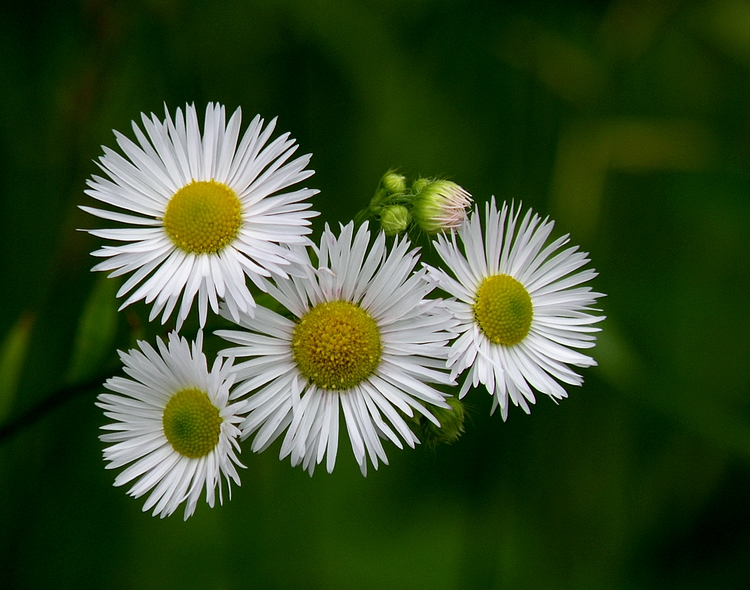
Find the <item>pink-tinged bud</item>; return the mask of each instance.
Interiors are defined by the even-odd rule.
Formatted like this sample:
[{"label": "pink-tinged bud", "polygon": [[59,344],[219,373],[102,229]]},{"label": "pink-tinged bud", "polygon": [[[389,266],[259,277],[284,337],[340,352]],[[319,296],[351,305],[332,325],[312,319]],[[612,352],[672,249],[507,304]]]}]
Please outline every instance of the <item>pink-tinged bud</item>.
[{"label": "pink-tinged bud", "polygon": [[442,231],[448,231],[459,228],[467,218],[467,210],[472,204],[471,195],[458,184],[445,180],[435,180],[424,183],[425,178],[415,182],[414,188],[421,189],[414,197],[413,206],[413,216],[416,223],[422,231],[428,234],[435,234]]}]

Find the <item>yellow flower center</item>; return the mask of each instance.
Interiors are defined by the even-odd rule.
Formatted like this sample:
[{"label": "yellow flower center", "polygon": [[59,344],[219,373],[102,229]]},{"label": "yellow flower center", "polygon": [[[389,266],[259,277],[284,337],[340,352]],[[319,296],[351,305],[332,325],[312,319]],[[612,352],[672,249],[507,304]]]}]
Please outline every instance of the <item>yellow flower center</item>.
[{"label": "yellow flower center", "polygon": [[293,357],[302,375],[320,387],[327,390],[346,390],[356,385],[373,373],[380,361],[382,348],[378,326],[372,317],[360,307],[347,301],[334,301],[316,305],[305,314],[294,329],[292,336],[292,349]]},{"label": "yellow flower center", "polygon": [[241,203],[235,192],[225,184],[211,180],[207,181],[193,181],[179,189],[168,202],[163,221],[165,231],[177,247],[187,252],[197,254],[212,254],[220,251],[237,237],[242,223]]},{"label": "yellow flower center", "polygon": [[496,344],[511,346],[521,342],[527,335],[531,326],[533,315],[533,307],[530,295],[523,285],[513,277],[505,274],[499,274],[484,279],[477,292],[476,301],[473,308],[476,321],[489,340]]},{"label": "yellow flower center", "polygon": [[174,450],[184,456],[191,458],[199,458],[208,455],[218,443],[222,421],[218,410],[212,403],[205,392],[198,389],[193,388],[179,391],[171,397],[165,408],[162,419],[164,433]]}]

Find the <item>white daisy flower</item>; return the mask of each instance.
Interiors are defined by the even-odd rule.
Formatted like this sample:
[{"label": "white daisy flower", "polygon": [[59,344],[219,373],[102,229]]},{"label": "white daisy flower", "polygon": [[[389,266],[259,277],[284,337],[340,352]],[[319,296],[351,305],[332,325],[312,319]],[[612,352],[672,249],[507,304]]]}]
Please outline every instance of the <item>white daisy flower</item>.
[{"label": "white daisy flower", "polygon": [[241,412],[238,404],[229,404],[229,390],[235,380],[231,362],[217,358],[210,372],[202,348],[202,334],[191,346],[175,332],[170,332],[168,345],[157,338],[158,351],[145,342],[139,342],[140,351],[120,352],[125,372],[130,378],[116,377],[107,380],[105,387],[114,393],[99,394],[97,404],[114,422],[101,427],[109,433],[99,436],[103,442],[113,443],[102,451],[109,470],[131,464],[115,478],[115,487],[135,481],[128,494],[136,498],[151,491],[143,509],[163,518],[172,514],[182,502],[186,502],[184,516],[185,520],[192,515],[204,487],[208,505],[213,507],[216,486],[219,490],[219,501],[223,503],[221,475],[225,478],[231,499],[231,480],[241,485],[235,465],[242,467],[238,459]]},{"label": "white daisy flower", "polygon": [[579,386],[584,380],[567,365],[586,367],[597,365],[593,359],[575,350],[594,347],[594,325],[605,317],[590,315],[591,307],[602,294],[580,285],[598,275],[593,269],[577,270],[589,262],[587,253],[579,252],[577,245],[558,252],[569,240],[567,234],[545,246],[555,223],[528,211],[519,223],[520,210],[505,204],[498,213],[494,198],[486,206],[486,230],[483,234],[477,209],[457,233],[463,248],[457,244],[455,232],[451,237],[438,235],[434,245],[453,276],[440,269],[430,268],[430,275],[442,289],[456,298],[451,304],[459,323],[459,337],[452,343],[448,363],[454,377],[468,371],[459,394],[463,398],[470,386],[477,387],[481,382],[494,397],[492,412],[499,404],[503,420],[507,419],[508,399],[530,413],[529,403],[536,403],[532,387],[556,400],[567,397],[566,391],[558,382]]},{"label": "white daisy flower", "polygon": [[143,132],[134,121],[132,127],[139,145],[115,131],[116,139],[125,157],[106,147],[98,164],[110,179],[94,176],[87,183],[89,196],[126,212],[82,206],[83,210],[101,218],[123,224],[121,228],[87,230],[93,235],[124,244],[105,246],[92,254],[106,259],[92,269],[109,272],[112,277],[133,273],[118,291],[118,297],[131,293],[120,308],[141,300],[153,304],[150,321],[162,313],[162,324],[169,318],[181,297],[176,328],[182,325],[197,294],[200,325],[205,326],[208,304],[218,314],[218,299],[223,297],[232,316],[237,318],[240,311],[251,314],[255,304],[246,284],[245,275],[261,287],[261,278],[273,272],[284,275],[283,267],[289,263],[287,250],[279,245],[306,244],[310,218],[317,215],[304,200],[319,191],[305,188],[283,193],[285,189],[311,176],[314,172],[306,169],[310,154],[288,161],[297,148],[287,132],[266,146],[274,129],[276,118],[263,129],[263,120],[257,115],[238,144],[242,113],[239,108],[225,124],[225,107],[208,103],[202,137],[195,108],[189,104],[184,115],[178,108],[173,122],[168,110],[164,121],[142,114]]},{"label": "white daisy flower", "polygon": [[[446,408],[445,395],[429,384],[453,384],[446,369],[447,343],[453,335],[447,331],[456,323],[441,300],[424,299],[435,287],[426,280],[426,271],[412,272],[419,257],[406,240],[396,241],[389,253],[382,231],[368,252],[370,234],[365,223],[355,234],[353,222],[342,228],[339,239],[326,227],[320,247],[315,249],[317,270],[310,261],[300,267],[301,275],[277,279],[268,288],[269,293],[292,314],[293,320],[258,306],[254,319],[243,313],[239,323],[245,330],[220,330],[216,334],[239,346],[220,352],[233,358],[249,358],[236,365],[238,384],[232,399],[252,392],[244,409],[249,414],[241,425],[244,438],[257,431],[252,447],[257,453],[265,449],[286,429],[279,457],[291,456],[292,465],[301,464],[311,474],[327,453],[326,468],[330,473],[335,467],[339,437],[339,416],[342,411],[354,455],[364,476],[367,469],[367,454],[376,470],[379,460],[388,463],[380,438],[386,438],[402,449],[401,437],[412,449],[419,441],[405,421],[417,411],[439,426],[428,406]],[[307,252],[300,247],[299,254],[307,258]]]}]

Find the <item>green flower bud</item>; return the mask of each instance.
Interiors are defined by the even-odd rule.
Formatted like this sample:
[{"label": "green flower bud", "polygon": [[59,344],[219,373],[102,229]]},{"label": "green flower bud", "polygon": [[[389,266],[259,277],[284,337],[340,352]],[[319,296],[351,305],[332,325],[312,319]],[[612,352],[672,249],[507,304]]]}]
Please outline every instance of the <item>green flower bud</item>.
[{"label": "green flower bud", "polygon": [[418,195],[424,188],[430,185],[433,181],[432,179],[424,178],[418,178],[412,185],[412,191],[414,195]]},{"label": "green flower bud", "polygon": [[393,205],[383,209],[380,215],[380,224],[386,235],[390,236],[399,234],[405,232],[411,222],[411,215],[406,207],[402,205]]},{"label": "green flower bud", "polygon": [[450,397],[445,400],[451,406],[451,410],[437,407],[430,408],[433,415],[437,418],[441,425],[440,427],[422,416],[419,420],[418,437],[424,442],[431,447],[435,447],[440,443],[451,444],[456,442],[464,431],[465,412],[462,402],[456,397]]},{"label": "green flower bud", "polygon": [[392,171],[387,172],[381,180],[381,186],[386,189],[390,193],[395,193],[393,194],[403,193],[406,189],[406,178],[404,176]]},{"label": "green flower bud", "polygon": [[461,226],[467,217],[466,209],[471,206],[472,200],[470,194],[457,184],[446,180],[438,180],[420,179],[413,184],[415,194],[413,204],[413,213],[415,222],[425,233],[432,234],[457,228]]}]

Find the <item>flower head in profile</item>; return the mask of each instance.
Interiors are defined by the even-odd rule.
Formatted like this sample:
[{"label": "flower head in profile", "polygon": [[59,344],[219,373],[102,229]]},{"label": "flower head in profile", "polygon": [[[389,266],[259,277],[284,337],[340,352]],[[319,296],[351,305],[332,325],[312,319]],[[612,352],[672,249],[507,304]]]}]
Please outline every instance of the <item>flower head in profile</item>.
[{"label": "flower head in profile", "polygon": [[467,210],[471,205],[472,201],[471,196],[465,189],[451,181],[438,179],[418,179],[413,186],[413,217],[418,227],[428,235],[459,228],[467,218]]},{"label": "flower head in profile", "polygon": [[[249,394],[244,410],[249,413],[241,425],[244,438],[257,431],[251,447],[257,452],[265,449],[286,430],[280,454],[311,473],[327,453],[326,468],[330,472],[334,469],[339,441],[339,420],[341,411],[356,460],[365,475],[368,455],[375,469],[379,460],[388,463],[381,439],[387,439],[402,449],[401,439],[412,447],[419,442],[405,421],[416,411],[439,426],[429,407],[449,408],[444,395],[432,385],[453,383],[445,367],[450,330],[455,322],[441,300],[425,299],[435,286],[426,280],[425,271],[412,272],[419,257],[406,240],[397,240],[389,252],[382,232],[371,246],[366,223],[355,234],[352,222],[336,238],[327,227],[315,255],[317,267],[308,259],[293,276],[275,279],[267,291],[290,312],[291,319],[259,306],[253,319],[241,313],[240,325],[244,330],[223,330],[216,333],[237,346],[221,352],[235,359],[238,381],[233,397]],[[307,257],[307,252],[300,248],[298,256]]]},{"label": "flower head in profile", "polygon": [[441,269],[430,269],[430,274],[443,290],[455,297],[451,305],[459,322],[457,330],[461,335],[452,343],[448,363],[454,376],[467,372],[459,396],[463,397],[471,386],[483,384],[493,396],[493,412],[499,405],[503,419],[507,418],[509,400],[530,413],[529,403],[535,403],[534,389],[557,399],[568,397],[559,381],[571,385],[580,385],[584,380],[568,366],[589,367],[597,363],[577,350],[594,347],[595,337],[591,334],[600,330],[593,325],[605,318],[591,314],[597,298],[603,295],[582,284],[598,275],[593,269],[580,270],[590,259],[576,247],[561,248],[569,242],[567,235],[546,244],[555,223],[541,218],[530,210],[520,220],[520,209],[505,204],[498,213],[494,199],[486,205],[485,228],[483,233],[478,211],[474,211],[469,221],[452,236],[438,235],[435,246],[451,274]]},{"label": "flower head in profile", "polygon": [[318,192],[310,189],[284,190],[314,174],[306,168],[310,155],[290,160],[297,147],[287,133],[268,143],[275,126],[275,119],[264,128],[262,119],[256,116],[240,140],[241,112],[238,108],[226,123],[225,107],[208,103],[202,134],[195,108],[189,104],[184,113],[178,108],[174,121],[167,110],[163,122],[154,115],[141,117],[144,132],[133,122],[137,144],[116,131],[117,142],[125,156],[107,148],[98,163],[109,179],[93,176],[85,193],[115,210],[82,206],[83,210],[123,227],[88,230],[91,234],[120,244],[106,245],[92,254],[106,259],[94,266],[94,270],[110,272],[110,276],[130,275],[118,292],[118,297],[130,294],[120,308],[141,300],[152,305],[150,321],[161,313],[163,324],[180,302],[176,327],[181,327],[197,294],[200,326],[205,325],[208,305],[218,314],[218,299],[224,299],[231,315],[237,319],[240,312],[252,314],[255,302],[246,284],[246,276],[259,287],[271,272],[283,275],[289,262],[288,251],[280,245],[306,244],[310,218],[317,215],[304,200]]},{"label": "flower head in profile", "polygon": [[231,362],[217,358],[209,372],[202,348],[202,335],[191,345],[175,332],[170,332],[168,345],[158,338],[156,350],[147,343],[139,342],[140,349],[120,354],[127,377],[113,377],[104,384],[112,393],[99,394],[97,404],[113,422],[101,427],[108,432],[100,437],[103,442],[112,444],[103,450],[108,470],[128,466],[115,479],[115,487],[134,482],[128,494],[137,498],[151,491],[143,509],[163,518],[170,515],[185,501],[184,519],[191,517],[204,488],[207,502],[213,508],[217,485],[220,504],[223,500],[221,478],[225,477],[231,498],[231,480],[241,485],[235,465],[241,465],[238,459],[241,415],[237,404],[229,404],[229,390],[234,380]]}]

